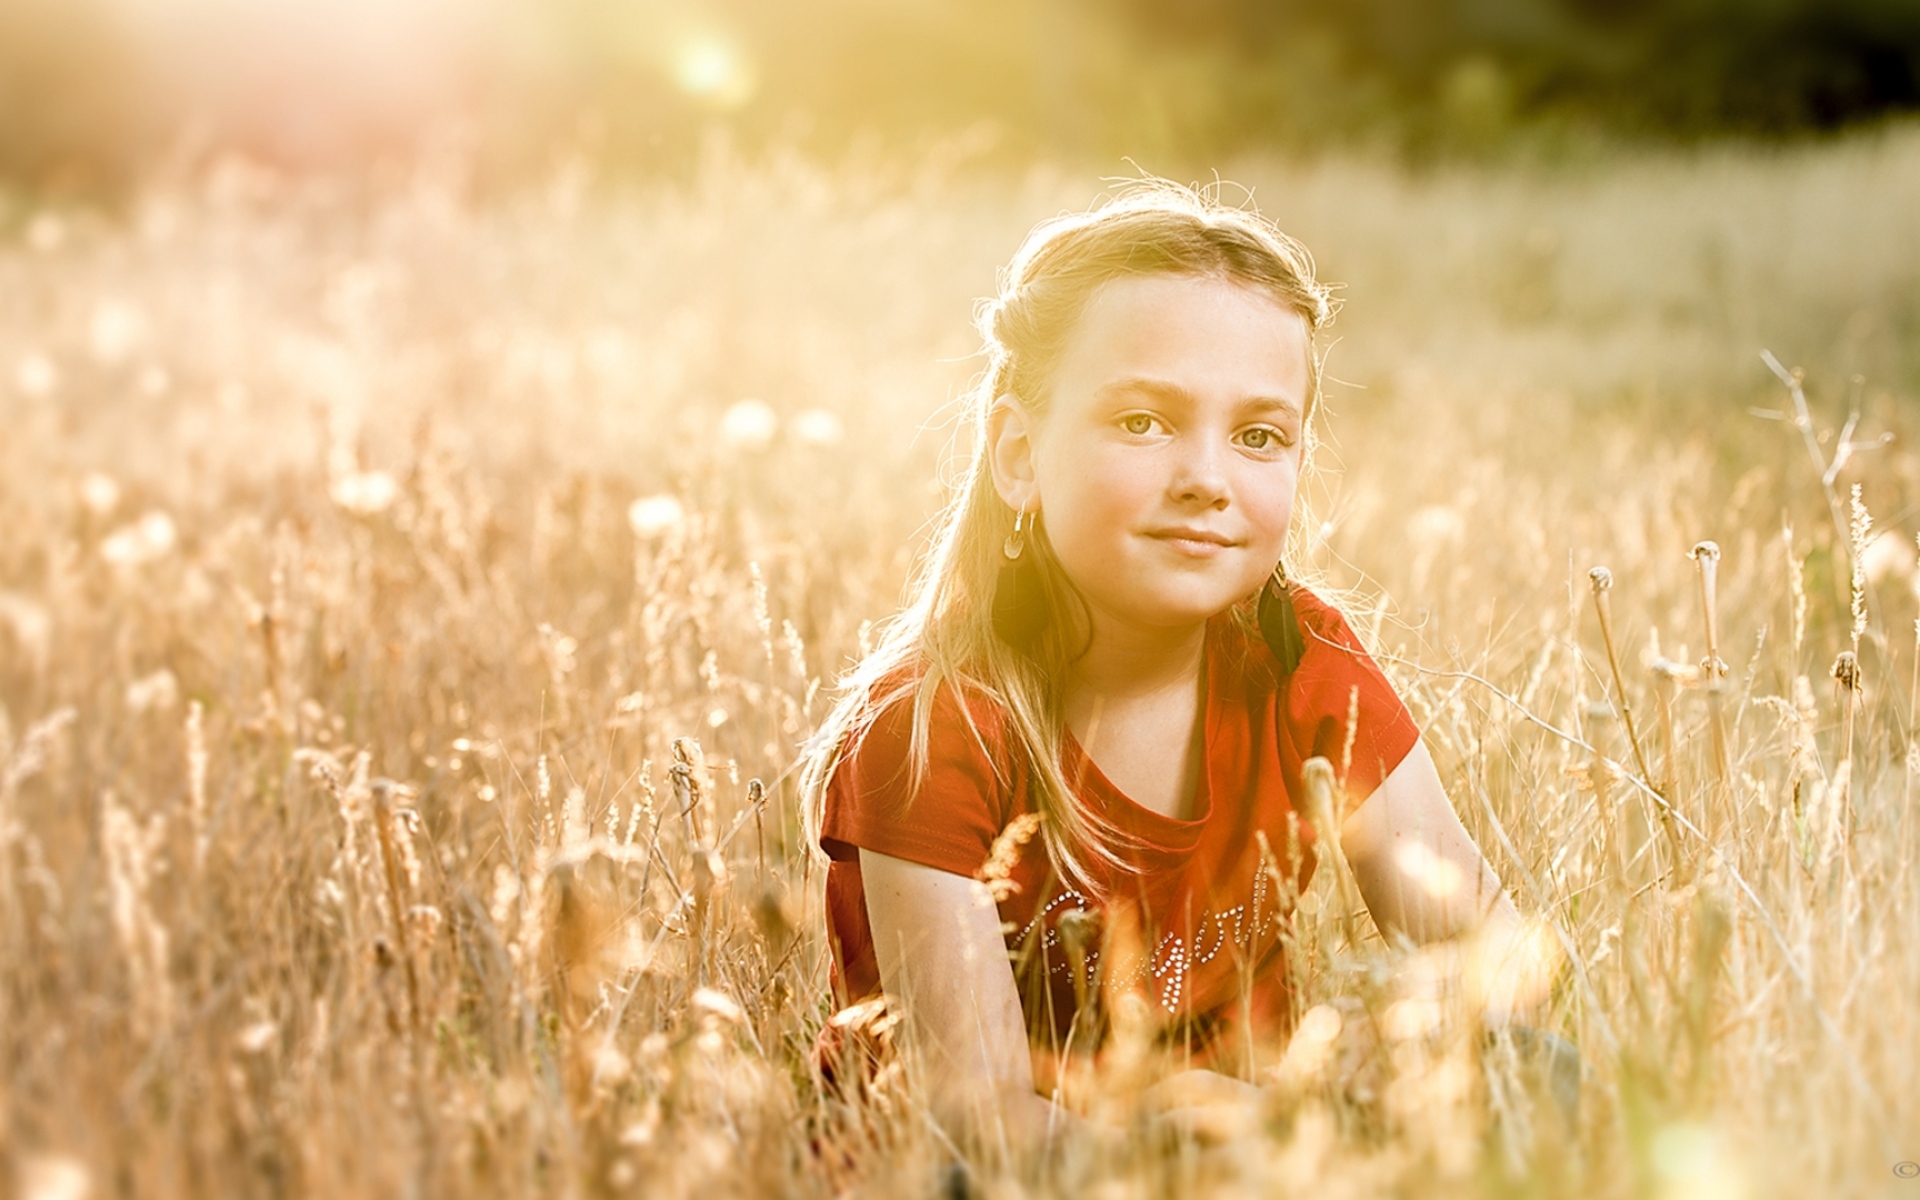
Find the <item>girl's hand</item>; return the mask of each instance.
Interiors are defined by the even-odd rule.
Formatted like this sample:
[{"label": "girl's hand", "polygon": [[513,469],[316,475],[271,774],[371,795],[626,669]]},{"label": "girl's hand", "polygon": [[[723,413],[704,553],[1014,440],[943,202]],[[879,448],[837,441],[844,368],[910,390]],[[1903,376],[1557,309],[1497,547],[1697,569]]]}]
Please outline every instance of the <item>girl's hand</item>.
[{"label": "girl's hand", "polygon": [[1256,1126],[1267,1097],[1264,1088],[1207,1070],[1195,1069],[1174,1074],[1152,1085],[1140,1097],[1154,1128],[1215,1145],[1246,1135]]},{"label": "girl's hand", "polygon": [[1422,742],[1344,822],[1340,831],[1341,848],[1363,899],[1383,935],[1403,934],[1442,958],[1454,958],[1453,970],[1464,975],[1471,996],[1492,1024],[1528,1018],[1544,1004],[1560,968],[1558,947],[1545,929],[1524,921],[1449,802],[1430,753]]}]

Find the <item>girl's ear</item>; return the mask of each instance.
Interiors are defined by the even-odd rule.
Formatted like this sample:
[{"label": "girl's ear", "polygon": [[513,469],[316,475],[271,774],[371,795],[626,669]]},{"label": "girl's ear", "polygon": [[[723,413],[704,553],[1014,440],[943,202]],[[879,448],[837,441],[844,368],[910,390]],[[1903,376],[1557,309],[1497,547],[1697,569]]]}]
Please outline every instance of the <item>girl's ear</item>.
[{"label": "girl's ear", "polygon": [[995,488],[1001,498],[1009,507],[1021,512],[1032,511],[1036,506],[1038,495],[1032,415],[1018,398],[1010,392],[998,396],[989,411],[986,431],[988,455]]}]

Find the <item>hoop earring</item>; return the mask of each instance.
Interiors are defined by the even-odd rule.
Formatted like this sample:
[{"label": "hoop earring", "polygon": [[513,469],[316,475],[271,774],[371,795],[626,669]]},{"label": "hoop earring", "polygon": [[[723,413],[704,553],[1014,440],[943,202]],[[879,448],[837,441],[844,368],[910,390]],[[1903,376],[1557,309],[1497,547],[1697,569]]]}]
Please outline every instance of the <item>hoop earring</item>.
[{"label": "hoop earring", "polygon": [[1030,645],[1047,622],[1048,616],[1039,567],[1026,555],[1025,510],[1018,510],[1014,529],[1002,543],[1003,561],[998,571],[992,605],[992,621],[996,634],[1009,645],[1023,649]]},{"label": "hoop earring", "polygon": [[1298,666],[1305,652],[1305,645],[1284,564],[1280,563],[1261,590],[1257,606],[1257,620],[1263,639],[1279,663],[1283,675],[1290,675]]}]

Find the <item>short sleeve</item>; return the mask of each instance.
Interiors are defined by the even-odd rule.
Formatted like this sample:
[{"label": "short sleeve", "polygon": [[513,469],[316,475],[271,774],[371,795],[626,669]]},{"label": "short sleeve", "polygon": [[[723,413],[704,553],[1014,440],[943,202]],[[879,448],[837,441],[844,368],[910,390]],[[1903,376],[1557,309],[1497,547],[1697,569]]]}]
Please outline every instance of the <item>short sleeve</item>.
[{"label": "short sleeve", "polygon": [[1347,798],[1346,814],[1350,815],[1405,758],[1419,741],[1419,730],[1409,710],[1339,610],[1303,587],[1295,591],[1296,608],[1307,647],[1287,686],[1285,711],[1293,740],[1302,758],[1320,756],[1330,760],[1337,775],[1344,770]]},{"label": "short sleeve", "polygon": [[1010,817],[1010,787],[993,762],[999,751],[999,722],[976,710],[971,725],[951,687],[941,688],[933,703],[928,734],[928,761],[917,791],[913,788],[911,745],[914,706],[911,695],[889,704],[877,714],[840,763],[824,794],[820,848],[835,861],[857,860],[859,847],[956,874],[973,876],[985,863],[995,839]]}]

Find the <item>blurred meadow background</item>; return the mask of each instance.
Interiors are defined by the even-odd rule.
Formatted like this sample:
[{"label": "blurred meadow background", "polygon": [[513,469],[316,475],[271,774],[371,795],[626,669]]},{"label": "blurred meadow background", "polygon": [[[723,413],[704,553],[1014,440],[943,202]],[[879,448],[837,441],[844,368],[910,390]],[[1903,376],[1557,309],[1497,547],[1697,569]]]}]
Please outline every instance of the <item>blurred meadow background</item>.
[{"label": "blurred meadow background", "polygon": [[[0,1189],[35,1200],[92,1196],[958,1195],[1165,1195],[1757,1197],[1920,1195],[1920,815],[1915,812],[1920,408],[1920,9],[1908,0],[1454,0],[1450,3],[827,0],[815,5],[497,0],[8,0],[0,17]],[[891,610],[969,444],[955,406],[980,365],[969,315],[1029,227],[1147,171],[1221,185],[1305,241],[1344,296],[1300,562],[1339,588],[1420,720],[1461,814],[1561,969],[1541,1024],[1577,1042],[1587,1070],[1572,1121],[1473,1039],[1474,964],[1385,945],[1327,869],[1299,901],[1292,966],[1304,1016],[1259,1110],[1211,1145],[1136,1138],[1117,1156],[1070,1142],[1044,1163],[975,1151],[953,1172],[908,1071],[852,1095],[824,1089],[807,1058],[827,1021],[886,1035],[884,1013],[833,1012],[814,863],[800,834],[793,766],[845,670]],[[1139,1120],[1124,1072],[1075,1099],[1120,1124]]]}]

